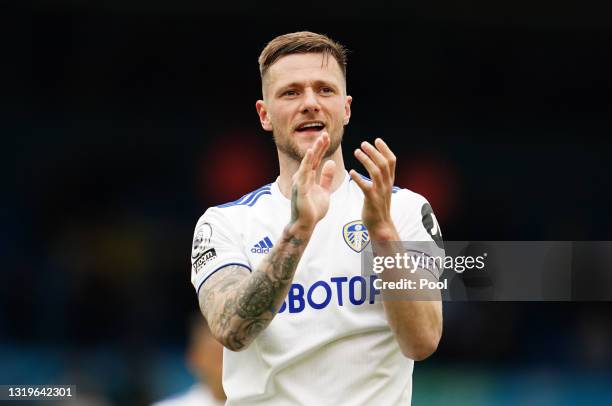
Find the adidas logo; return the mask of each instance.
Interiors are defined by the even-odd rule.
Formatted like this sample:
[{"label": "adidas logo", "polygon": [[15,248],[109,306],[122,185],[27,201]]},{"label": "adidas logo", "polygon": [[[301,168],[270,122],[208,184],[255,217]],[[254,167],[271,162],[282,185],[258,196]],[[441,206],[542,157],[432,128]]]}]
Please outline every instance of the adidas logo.
[{"label": "adidas logo", "polygon": [[253,253],[262,254],[267,254],[273,246],[273,244],[269,237],[266,237],[260,241],[251,248],[251,252]]}]

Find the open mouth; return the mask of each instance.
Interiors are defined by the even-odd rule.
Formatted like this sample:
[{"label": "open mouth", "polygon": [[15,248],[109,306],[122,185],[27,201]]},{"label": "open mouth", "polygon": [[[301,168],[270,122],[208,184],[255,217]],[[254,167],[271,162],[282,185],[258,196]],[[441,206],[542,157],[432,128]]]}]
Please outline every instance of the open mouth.
[{"label": "open mouth", "polygon": [[322,131],[325,127],[324,123],[320,121],[309,121],[311,122],[306,122],[299,125],[296,129],[297,132],[305,133],[310,132],[318,132]]}]

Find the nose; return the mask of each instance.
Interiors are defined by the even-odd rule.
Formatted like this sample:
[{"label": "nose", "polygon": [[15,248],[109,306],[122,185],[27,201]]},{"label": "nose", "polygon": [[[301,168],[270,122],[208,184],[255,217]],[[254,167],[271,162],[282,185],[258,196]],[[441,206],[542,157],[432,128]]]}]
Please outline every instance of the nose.
[{"label": "nose", "polygon": [[302,105],[302,109],[301,109],[303,113],[316,112],[320,111],[320,106],[316,92],[311,88],[307,88],[304,93],[304,96]]}]

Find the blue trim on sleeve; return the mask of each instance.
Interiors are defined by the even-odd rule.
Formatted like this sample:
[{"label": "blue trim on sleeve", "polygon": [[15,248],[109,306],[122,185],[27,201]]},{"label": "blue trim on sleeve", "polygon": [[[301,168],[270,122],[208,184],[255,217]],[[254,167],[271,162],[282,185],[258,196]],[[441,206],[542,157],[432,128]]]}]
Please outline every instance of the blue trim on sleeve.
[{"label": "blue trim on sleeve", "polygon": [[271,184],[268,184],[254,191],[249,193],[234,201],[216,206],[219,208],[223,208],[240,205],[246,205],[252,207],[262,195],[271,194],[270,190]]},{"label": "blue trim on sleeve", "polygon": [[201,282],[197,288],[197,295],[199,295],[199,291],[202,285],[214,274],[218,271],[224,268],[229,266],[236,265],[243,267],[249,270],[249,272],[252,272],[252,270],[248,265],[241,263],[228,263],[217,268],[213,271]]},{"label": "blue trim on sleeve", "polygon": [[251,193],[249,198],[242,202],[241,204],[244,205],[251,205],[248,203],[251,203],[255,198],[255,202],[256,201],[259,195],[263,193],[269,192],[270,189],[268,188],[263,188]]},{"label": "blue trim on sleeve", "polygon": [[250,207],[251,207],[258,201],[261,196],[265,195],[269,195],[273,194],[269,191],[263,191],[265,192],[260,192],[257,196],[252,202],[247,205]]}]

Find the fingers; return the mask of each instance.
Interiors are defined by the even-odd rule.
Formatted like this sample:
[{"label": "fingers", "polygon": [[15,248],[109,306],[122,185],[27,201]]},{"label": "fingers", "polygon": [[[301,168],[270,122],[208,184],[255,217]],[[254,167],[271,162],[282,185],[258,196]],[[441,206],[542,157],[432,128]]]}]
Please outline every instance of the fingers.
[{"label": "fingers", "polygon": [[323,132],[312,147],[308,149],[300,164],[299,168],[294,177],[300,184],[305,184],[309,182],[309,179],[312,179],[314,175],[313,171],[317,169],[321,163],[323,157],[330,144],[329,134],[327,132]]},{"label": "fingers", "polygon": [[361,148],[380,169],[382,170],[387,168],[387,160],[373,145],[366,141],[361,143]]},{"label": "fingers", "polygon": [[313,148],[314,151],[314,155],[311,168],[315,170],[318,168],[324,155],[330,144],[330,140],[329,135],[325,130],[318,139],[317,139]]},{"label": "fingers", "polygon": [[352,179],[358,186],[363,192],[366,196],[370,193],[372,186],[372,184],[361,177],[355,170],[351,170],[349,173]]},{"label": "fingers", "polygon": [[360,149],[355,150],[355,156],[364,166],[370,175],[373,181],[377,183],[389,181],[393,184],[396,162],[396,158],[387,145],[378,137],[375,142],[376,148],[368,142],[363,142]]},{"label": "fingers", "polygon": [[395,172],[396,161],[397,159],[396,157],[391,150],[387,145],[381,138],[377,138],[375,141],[375,145],[376,147],[384,157],[388,160],[390,167],[391,173],[394,174]]},{"label": "fingers", "polygon": [[329,160],[324,163],[322,170],[319,183],[322,188],[330,192],[331,192],[332,183],[333,181],[336,164],[333,160]]},{"label": "fingers", "polygon": [[311,168],[313,157],[313,151],[311,147],[307,151],[301,162],[297,172],[294,176],[299,183],[301,184],[305,183],[309,172]]},{"label": "fingers", "polygon": [[381,171],[371,158],[361,149],[356,149],[354,155],[362,164],[366,169],[370,175],[370,176],[374,182],[379,182],[382,180],[382,176]]}]

